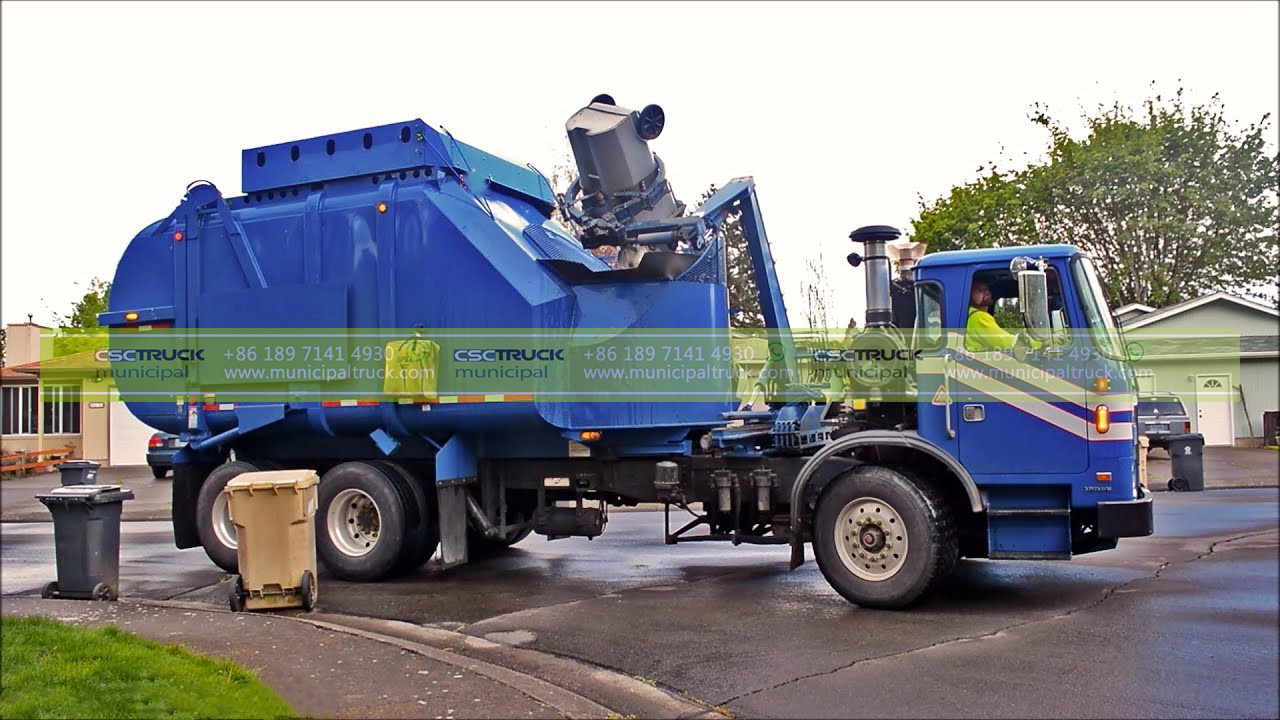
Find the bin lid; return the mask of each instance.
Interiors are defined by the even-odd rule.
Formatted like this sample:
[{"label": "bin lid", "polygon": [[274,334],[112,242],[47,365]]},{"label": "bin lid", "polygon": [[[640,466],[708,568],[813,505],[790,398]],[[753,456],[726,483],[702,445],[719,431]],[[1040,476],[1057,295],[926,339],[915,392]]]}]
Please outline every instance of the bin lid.
[{"label": "bin lid", "polygon": [[61,502],[83,502],[93,504],[102,504],[135,498],[132,491],[119,485],[75,485],[56,488],[46,493],[39,494],[35,497],[40,501]]},{"label": "bin lid", "polygon": [[283,489],[302,490],[318,484],[319,479],[317,474],[314,470],[304,469],[291,470],[250,472],[241,474],[228,482],[225,489],[229,492],[239,491],[272,490],[278,491]]}]

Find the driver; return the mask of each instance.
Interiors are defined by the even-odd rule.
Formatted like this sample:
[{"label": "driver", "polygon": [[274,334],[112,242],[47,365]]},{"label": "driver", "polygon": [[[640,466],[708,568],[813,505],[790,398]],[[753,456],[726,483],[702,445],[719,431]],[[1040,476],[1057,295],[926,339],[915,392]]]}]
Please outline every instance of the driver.
[{"label": "driver", "polygon": [[984,280],[975,278],[971,290],[964,345],[966,349],[972,352],[987,350],[996,350],[1000,351],[1011,349],[1015,343],[1015,338],[998,325],[990,310],[993,303],[993,297],[988,285]]}]

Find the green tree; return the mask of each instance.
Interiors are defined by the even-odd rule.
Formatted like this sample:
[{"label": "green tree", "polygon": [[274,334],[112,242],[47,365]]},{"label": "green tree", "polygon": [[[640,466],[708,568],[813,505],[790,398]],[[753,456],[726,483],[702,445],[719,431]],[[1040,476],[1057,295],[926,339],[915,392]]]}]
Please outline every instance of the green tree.
[{"label": "green tree", "polygon": [[922,200],[919,218],[913,222],[913,240],[927,242],[932,250],[1066,242],[1094,255],[1112,302],[1164,306],[1222,289],[1270,299],[1275,291],[1275,269],[1280,258],[1276,230],[1278,220],[1277,186],[1280,155],[1268,155],[1264,143],[1270,115],[1240,131],[1228,122],[1218,95],[1205,105],[1187,105],[1180,89],[1168,100],[1157,94],[1138,113],[1117,103],[1084,117],[1088,133],[1082,141],[1071,136],[1064,123],[1051,117],[1043,106],[1034,106],[1029,119],[1047,130],[1050,138],[1046,161],[1013,171],[979,168],[982,178],[952,189],[948,195],[930,203]]},{"label": "green tree", "polygon": [[[764,319],[745,233],[741,225],[741,211],[737,210],[727,215],[720,228],[725,246],[729,314],[730,326],[734,328],[764,328]],[[713,184],[700,198],[700,203],[704,202],[719,189]]]},{"label": "green tree", "polygon": [[106,311],[108,306],[111,283],[95,277],[89,283],[88,289],[79,301],[75,302],[69,315],[58,317],[58,324],[64,327],[87,329],[98,328],[97,315]]},{"label": "green tree", "polygon": [[111,283],[94,277],[89,283],[88,288],[80,300],[76,301],[68,315],[57,315],[56,320],[60,327],[59,337],[55,338],[53,346],[53,356],[58,357],[107,347],[106,339],[99,327],[97,320],[98,314],[106,311],[108,306]]}]

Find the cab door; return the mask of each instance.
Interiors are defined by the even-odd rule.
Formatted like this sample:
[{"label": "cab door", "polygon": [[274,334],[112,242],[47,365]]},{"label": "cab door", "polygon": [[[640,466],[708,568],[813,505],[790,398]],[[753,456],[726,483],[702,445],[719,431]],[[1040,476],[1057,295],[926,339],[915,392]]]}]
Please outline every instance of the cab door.
[{"label": "cab door", "polygon": [[[995,349],[970,350],[965,348],[962,328],[951,352],[954,374],[951,400],[957,414],[955,425],[961,461],[973,475],[1031,475],[1074,474],[1086,471],[1089,465],[1087,396],[1083,378],[1072,378],[1070,347],[1034,348],[1023,354]],[[1009,275],[1007,268],[991,268],[981,274],[1001,282],[1000,270]],[[1015,305],[1005,304],[1005,312],[996,313],[998,320],[1020,313]],[[968,277],[969,285],[981,269]],[[1005,328],[1014,334],[1018,328]]]}]

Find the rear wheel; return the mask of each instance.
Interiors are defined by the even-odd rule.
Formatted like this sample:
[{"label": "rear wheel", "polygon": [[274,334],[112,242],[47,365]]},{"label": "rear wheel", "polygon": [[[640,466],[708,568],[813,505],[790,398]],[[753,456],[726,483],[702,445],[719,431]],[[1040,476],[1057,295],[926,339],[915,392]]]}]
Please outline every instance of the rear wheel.
[{"label": "rear wheel", "polygon": [[219,466],[209,474],[200,489],[197,502],[197,528],[200,541],[208,557],[223,570],[232,573],[238,572],[236,529],[229,516],[227,499],[223,491],[229,481],[246,472],[255,472],[265,469],[257,464],[243,461],[232,461]]},{"label": "rear wheel", "polygon": [[871,608],[899,608],[917,600],[956,565],[959,545],[951,510],[941,495],[926,483],[914,483],[896,470],[874,466],[862,466],[831,481],[819,497],[815,514],[813,547],[817,564],[832,587],[852,603]]},{"label": "rear wheel", "polygon": [[327,472],[320,481],[317,538],[317,553],[328,570],[339,579],[354,581],[377,581],[393,575],[406,544],[406,504],[411,499],[404,496],[397,480],[374,463],[348,462],[337,466]]},{"label": "rear wheel", "polygon": [[168,471],[168,467],[152,467],[152,471],[154,479],[163,479],[167,475]]},{"label": "rear wheel", "polygon": [[401,495],[409,497],[412,501],[411,505],[413,522],[406,518],[406,531],[404,547],[392,573],[397,574],[413,571],[429,560],[439,545],[439,531],[434,486],[428,489],[410,470],[394,462],[379,461],[375,463],[394,481],[398,482]]}]

